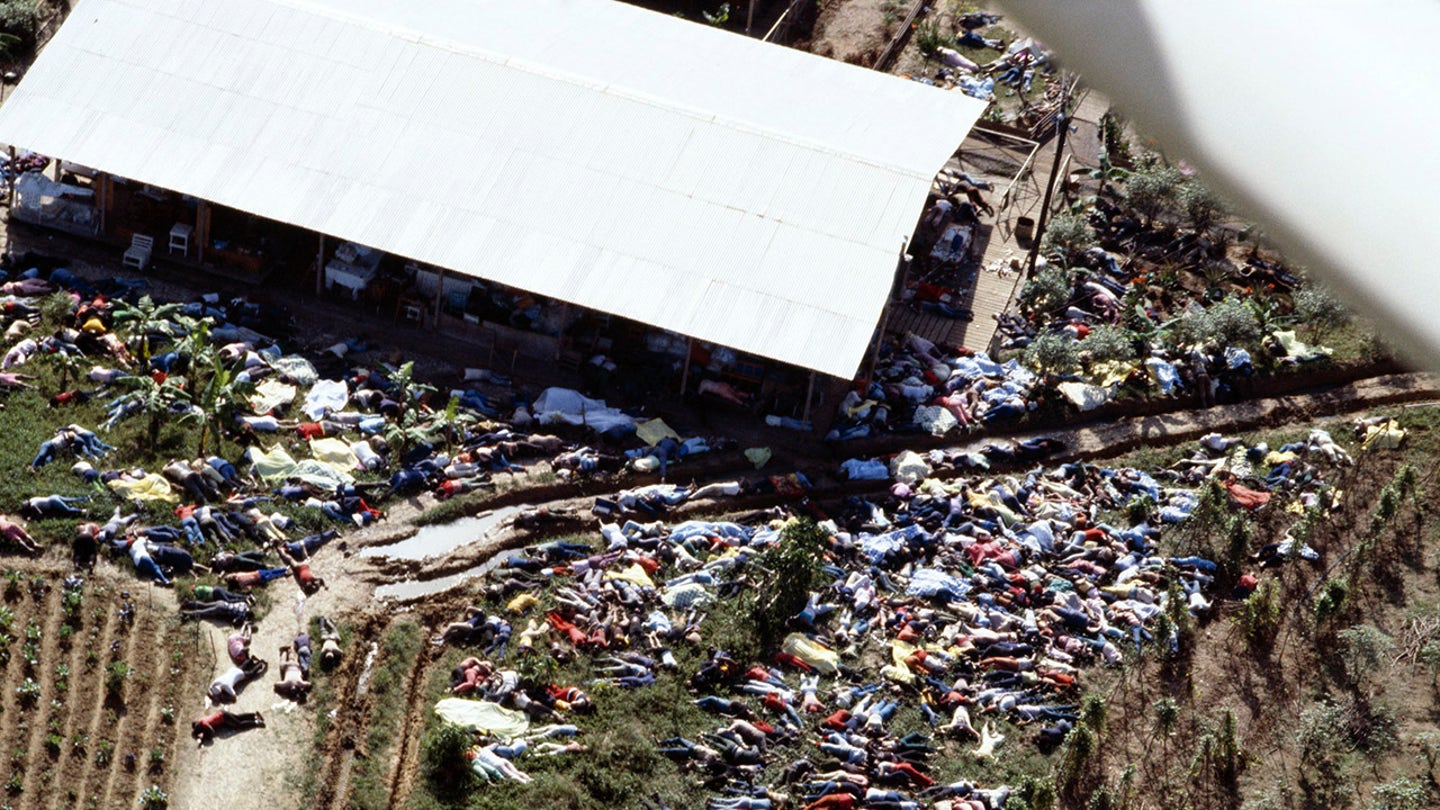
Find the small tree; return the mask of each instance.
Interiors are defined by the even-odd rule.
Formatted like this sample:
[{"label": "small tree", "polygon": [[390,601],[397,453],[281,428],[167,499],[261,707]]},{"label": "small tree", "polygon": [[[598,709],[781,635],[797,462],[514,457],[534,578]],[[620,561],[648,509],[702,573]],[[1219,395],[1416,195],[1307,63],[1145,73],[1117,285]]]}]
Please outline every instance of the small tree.
[{"label": "small tree", "polygon": [[452,723],[445,722],[425,735],[422,745],[426,777],[441,795],[454,795],[471,781],[471,771],[466,756],[472,741],[472,735],[467,729]]},{"label": "small tree", "polygon": [[1103,324],[1093,328],[1088,335],[1080,344],[1080,348],[1088,357],[1090,362],[1097,363],[1113,361],[1126,361],[1135,358],[1135,336],[1124,328],[1107,324]]},{"label": "small tree", "polygon": [[118,383],[130,389],[114,403],[123,409],[132,409],[148,417],[148,427],[146,433],[148,450],[153,450],[158,442],[160,430],[166,419],[175,415],[174,406],[178,403],[187,402],[189,398],[185,390],[172,379],[160,384],[153,377],[136,375],[121,378]]},{"label": "small tree", "polygon": [[1048,377],[1055,377],[1076,372],[1080,367],[1079,343],[1072,337],[1064,333],[1049,332],[1041,335],[1032,341],[1026,349],[1024,356],[1024,365],[1038,374]]},{"label": "small tree", "polygon": [[1337,634],[1341,649],[1341,662],[1344,667],[1346,677],[1352,687],[1359,688],[1368,685],[1372,688],[1382,674],[1379,670],[1382,660],[1387,658],[1394,645],[1394,639],[1371,624],[1362,624],[1350,627]]},{"label": "small tree", "polygon": [[1326,288],[1308,281],[1293,292],[1294,314],[1298,325],[1303,325],[1318,334],[1342,326],[1350,320],[1351,312]]},{"label": "small tree", "polygon": [[1178,189],[1183,178],[1178,171],[1152,158],[1147,164],[1133,172],[1126,181],[1126,198],[1130,205],[1142,218],[1144,227],[1148,229],[1159,215],[1165,211],[1175,202]]},{"label": "small tree", "polygon": [[1069,273],[1063,269],[1046,267],[1025,283],[1020,294],[1020,307],[1024,312],[1040,315],[1047,315],[1065,306],[1071,298],[1072,290]]},{"label": "small tree", "polygon": [[1203,231],[1209,228],[1214,222],[1220,209],[1219,200],[1209,189],[1197,181],[1192,180],[1183,184],[1178,191],[1178,201],[1186,213],[1192,226],[1198,231]]},{"label": "small tree", "polygon": [[1046,254],[1059,256],[1066,265],[1073,264],[1077,258],[1090,248],[1095,246],[1097,242],[1095,233],[1083,215],[1066,212],[1055,215],[1049,220],[1042,241],[1042,249]]},{"label": "small tree", "polygon": [[759,561],[760,579],[753,592],[755,600],[751,613],[762,654],[771,651],[786,634],[789,620],[803,610],[808,600],[810,591],[824,583],[822,567],[826,535],[810,518],[796,518],[787,523],[781,531],[779,542],[762,555]]},{"label": "small tree", "polygon": [[153,336],[173,337],[176,333],[176,318],[181,315],[182,305],[175,303],[157,305],[147,294],[133,305],[121,303],[117,306],[113,320],[117,327],[125,327],[129,335],[129,341],[135,348],[142,370],[148,368],[151,352],[151,341]]}]

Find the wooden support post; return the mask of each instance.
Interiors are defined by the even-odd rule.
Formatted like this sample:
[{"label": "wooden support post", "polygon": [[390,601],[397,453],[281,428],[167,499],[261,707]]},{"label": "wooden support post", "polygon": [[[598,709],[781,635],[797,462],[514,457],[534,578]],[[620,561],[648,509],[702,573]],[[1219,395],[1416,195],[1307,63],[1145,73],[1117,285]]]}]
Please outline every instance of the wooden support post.
[{"label": "wooden support post", "polygon": [[808,427],[810,423],[811,412],[816,382],[816,372],[812,370],[809,376],[809,380],[802,420]]},{"label": "wooden support post", "polygon": [[92,187],[95,192],[99,221],[99,235],[103,237],[106,233],[107,218],[108,174],[97,172],[92,181]]},{"label": "wooden support post", "polygon": [[210,242],[212,211],[210,204],[205,199],[200,199],[197,204],[195,235],[197,244],[197,261],[203,263],[205,258],[205,252]]},{"label": "wooden support post", "polygon": [[688,388],[688,381],[690,369],[693,338],[687,337],[686,342],[686,351],[683,363],[681,384],[680,389],[680,394],[683,398]]},{"label": "wooden support post", "polygon": [[752,27],[756,2],[756,0],[749,0],[748,7],[745,30],[746,35],[750,35],[752,31]]},{"label": "wooden support post", "polygon": [[1059,106],[1057,110],[1057,124],[1058,130],[1055,157],[1052,163],[1050,178],[1047,185],[1026,266],[1026,278],[1033,277],[1040,244],[1049,221],[1049,209],[1057,175],[1059,171],[1069,126],[1069,120],[1067,108],[1069,97],[1069,85],[1064,85],[1062,91]]},{"label": "wooden support post", "polygon": [[315,292],[317,296],[323,294],[324,282],[323,273],[324,275],[325,237],[322,233],[318,235],[318,242],[316,264],[316,271]]},{"label": "wooden support post", "polygon": [[567,339],[566,334],[568,327],[570,316],[570,306],[569,302],[561,302],[561,307],[559,323],[559,333],[556,342],[555,360],[558,362],[563,355],[567,345]]},{"label": "wooden support post", "polygon": [[434,299],[434,316],[431,323],[432,331],[438,331],[440,315],[442,310],[442,304],[444,300],[444,285],[446,268],[441,266],[437,268],[437,288]]}]

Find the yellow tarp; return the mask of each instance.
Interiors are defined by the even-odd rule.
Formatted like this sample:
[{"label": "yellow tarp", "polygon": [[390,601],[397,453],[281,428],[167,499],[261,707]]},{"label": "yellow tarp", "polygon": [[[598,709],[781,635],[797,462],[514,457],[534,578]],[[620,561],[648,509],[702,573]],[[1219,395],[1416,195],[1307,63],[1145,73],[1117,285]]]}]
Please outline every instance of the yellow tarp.
[{"label": "yellow tarp", "polygon": [[311,439],[310,445],[313,458],[343,473],[360,468],[359,460],[354,453],[344,441],[334,438]]},{"label": "yellow tarp", "polygon": [[281,444],[277,444],[268,450],[264,450],[254,447],[249,450],[249,454],[256,473],[264,479],[282,478],[295,468],[296,462]]},{"label": "yellow tarp", "polygon": [[1361,447],[1366,450],[1375,449],[1382,449],[1389,450],[1398,449],[1406,435],[1405,430],[1401,428],[1395,420],[1391,419],[1380,424],[1367,427]]},{"label": "yellow tarp", "polygon": [[107,486],[126,499],[144,502],[155,502],[178,503],[180,499],[173,491],[165,477],[155,473],[150,473],[138,481],[122,480],[118,479],[107,482]]},{"label": "yellow tarp", "polygon": [[815,669],[823,673],[832,674],[838,671],[838,654],[826,647],[798,633],[792,633],[783,640],[782,647],[783,651],[805,662]]},{"label": "yellow tarp", "polygon": [[645,571],[637,562],[625,569],[609,572],[605,575],[606,579],[627,581],[637,586],[653,588],[655,584]]},{"label": "yellow tarp", "polygon": [[459,726],[508,739],[519,737],[529,730],[530,725],[526,714],[505,708],[493,702],[451,697],[440,700],[435,707],[436,714],[445,720]]},{"label": "yellow tarp", "polygon": [[637,424],[636,435],[649,446],[653,446],[665,438],[672,438],[680,442],[681,437],[659,417],[642,423]]}]

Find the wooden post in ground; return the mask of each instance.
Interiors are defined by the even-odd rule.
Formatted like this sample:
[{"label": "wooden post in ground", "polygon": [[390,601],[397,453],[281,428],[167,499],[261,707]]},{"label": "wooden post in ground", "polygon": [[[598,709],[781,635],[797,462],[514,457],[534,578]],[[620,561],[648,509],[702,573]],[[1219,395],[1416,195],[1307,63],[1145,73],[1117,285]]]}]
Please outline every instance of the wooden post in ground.
[{"label": "wooden post in ground", "polygon": [[682,398],[684,397],[688,387],[688,380],[690,369],[693,338],[687,337],[686,341],[685,354],[682,370],[682,378],[679,392]]},{"label": "wooden post in ground", "polygon": [[1040,244],[1049,221],[1049,209],[1054,188],[1056,176],[1060,167],[1069,126],[1069,120],[1067,108],[1069,99],[1069,85],[1062,85],[1062,92],[1057,113],[1057,126],[1058,130],[1055,155],[1052,165],[1049,181],[1047,185],[1027,262],[1026,278],[1033,277]]},{"label": "wooden post in ground", "polygon": [[211,207],[205,199],[199,199],[197,206],[197,220],[195,230],[197,246],[197,261],[204,262],[206,248],[210,241],[212,212]]},{"label": "wooden post in ground", "polygon": [[325,236],[322,232],[318,237],[317,255],[316,259],[315,294],[318,296],[323,293],[324,283]]},{"label": "wooden post in ground", "polygon": [[438,331],[440,315],[442,311],[442,304],[444,297],[444,285],[446,268],[440,265],[437,269],[437,288],[434,299],[434,316],[431,323],[432,331]]},{"label": "wooden post in ground", "polygon": [[808,427],[810,423],[811,411],[816,381],[816,372],[812,370],[809,375],[809,380],[803,414],[802,420]]}]

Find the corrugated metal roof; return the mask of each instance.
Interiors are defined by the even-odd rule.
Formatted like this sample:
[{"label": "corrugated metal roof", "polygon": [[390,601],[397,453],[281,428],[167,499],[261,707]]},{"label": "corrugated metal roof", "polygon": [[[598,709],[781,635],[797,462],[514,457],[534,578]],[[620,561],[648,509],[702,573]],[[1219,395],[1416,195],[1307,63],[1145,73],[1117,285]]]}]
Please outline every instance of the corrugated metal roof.
[{"label": "corrugated metal roof", "polygon": [[842,377],[855,373],[878,319],[903,240],[913,231],[933,177],[984,110],[982,101],[605,0],[82,0],[0,111],[0,140],[419,260]]}]

